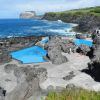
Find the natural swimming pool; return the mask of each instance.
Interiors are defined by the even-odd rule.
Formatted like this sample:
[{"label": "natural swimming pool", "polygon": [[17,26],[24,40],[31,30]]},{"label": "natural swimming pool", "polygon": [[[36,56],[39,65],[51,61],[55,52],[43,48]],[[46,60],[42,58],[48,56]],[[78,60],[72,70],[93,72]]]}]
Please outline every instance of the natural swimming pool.
[{"label": "natural swimming pool", "polygon": [[43,39],[40,41],[42,44],[44,44],[48,43],[49,39],[49,37],[47,37]]},{"label": "natural swimming pool", "polygon": [[39,63],[46,62],[46,60],[42,57],[46,56],[47,52],[47,51],[42,48],[38,46],[34,46],[29,48],[28,48],[14,52],[13,52],[10,54],[12,57],[13,58],[20,61],[25,64],[30,63]]},{"label": "natural swimming pool", "polygon": [[80,39],[75,39],[74,41],[75,45],[79,46],[83,44],[84,45],[88,45],[86,46],[92,47],[93,43],[94,42],[90,40]]}]

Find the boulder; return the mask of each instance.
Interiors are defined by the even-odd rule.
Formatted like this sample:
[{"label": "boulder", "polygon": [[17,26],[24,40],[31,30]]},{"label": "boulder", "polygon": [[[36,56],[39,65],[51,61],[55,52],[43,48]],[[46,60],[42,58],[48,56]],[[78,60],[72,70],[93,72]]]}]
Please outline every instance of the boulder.
[{"label": "boulder", "polygon": [[34,97],[33,99],[36,97],[40,96],[41,92],[40,86],[39,85],[40,83],[45,81],[47,77],[47,73],[46,69],[42,68],[33,68],[29,66],[25,66],[27,67],[18,67],[14,69],[14,74],[16,77],[18,81],[18,84],[14,90],[8,94],[7,95],[5,99],[6,100],[28,100],[28,97],[29,99],[32,95]]},{"label": "boulder", "polygon": [[59,55],[54,59],[52,61],[53,64],[58,64],[56,65],[62,64],[68,62],[68,59],[66,57],[62,55]]},{"label": "boulder", "polygon": [[86,55],[88,54],[88,51],[89,53],[91,49],[89,49],[91,48],[86,45],[80,45],[77,49],[78,54],[79,53],[83,53],[81,54]]},{"label": "boulder", "polygon": [[[72,41],[68,41],[70,42],[64,42],[66,43],[62,42],[61,46],[61,50],[65,53],[76,52],[76,47]],[[70,50],[71,50],[71,51],[70,52]]]},{"label": "boulder", "polygon": [[47,55],[50,60],[51,60],[53,64],[60,64],[64,63],[68,61],[66,57],[62,55],[62,51],[61,48],[62,48],[61,44],[62,46],[61,39],[56,37],[54,38],[52,38],[48,44],[48,55]]},{"label": "boulder", "polygon": [[68,61],[66,57],[62,55],[61,51],[56,48],[51,49],[53,50],[48,51],[48,56],[50,60],[51,60],[53,64],[60,64],[64,63]]},{"label": "boulder", "polygon": [[[31,82],[24,82],[20,84],[10,93],[6,96],[5,100],[26,100],[30,97],[34,95],[34,96],[38,95],[40,91],[39,82],[38,78],[34,78]],[[34,99],[34,98],[33,97],[33,99]]]},{"label": "boulder", "polygon": [[56,48],[51,49],[53,50],[48,51],[48,56],[51,61],[56,58],[59,56],[57,55],[61,55],[61,51]]},{"label": "boulder", "polygon": [[61,50],[61,43],[62,45],[61,41],[62,42],[60,38],[58,37],[51,37],[48,43],[47,42],[48,50],[48,51],[52,50],[54,48],[58,49],[56,50]]},{"label": "boulder", "polygon": [[94,59],[93,57],[92,62],[95,62],[100,63],[100,33],[96,32],[98,33],[94,33],[93,32],[92,37],[94,44],[94,53],[93,51]]},{"label": "boulder", "polygon": [[92,58],[90,63],[88,64],[88,68],[83,70],[83,72],[85,72],[91,76],[94,80],[100,82],[100,34],[99,33],[95,33],[91,35],[93,36],[92,37],[94,44],[93,58]]}]

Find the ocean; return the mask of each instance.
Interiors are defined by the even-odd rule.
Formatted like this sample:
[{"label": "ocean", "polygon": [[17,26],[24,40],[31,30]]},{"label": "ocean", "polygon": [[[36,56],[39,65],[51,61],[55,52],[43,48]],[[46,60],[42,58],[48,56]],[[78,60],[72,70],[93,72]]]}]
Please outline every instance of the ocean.
[{"label": "ocean", "polygon": [[74,26],[75,26],[75,24],[67,23],[65,23],[61,21],[49,21],[45,20],[29,19],[0,19],[0,38],[11,37],[17,37],[32,36],[48,36],[55,35],[64,36],[68,36],[66,35],[71,33],[69,32],[64,31],[70,29]]}]

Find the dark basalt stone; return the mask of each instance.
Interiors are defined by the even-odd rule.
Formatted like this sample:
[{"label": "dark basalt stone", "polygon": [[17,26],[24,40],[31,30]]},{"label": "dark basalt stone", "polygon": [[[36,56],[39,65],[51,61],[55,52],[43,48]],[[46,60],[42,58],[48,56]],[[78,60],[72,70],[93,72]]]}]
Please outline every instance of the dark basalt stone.
[{"label": "dark basalt stone", "polygon": [[62,13],[59,15],[55,13],[46,13],[45,15],[44,13],[43,19],[50,20],[54,21],[61,20],[68,23],[76,23],[79,25],[73,29],[76,31],[83,32],[90,32],[94,29],[98,27],[100,27],[100,17],[98,16],[96,16],[92,14],[84,14],[80,16],[80,13],[78,17],[77,14],[75,15],[68,13]]},{"label": "dark basalt stone", "polygon": [[67,48],[66,46],[68,45],[65,46],[62,40],[58,37],[53,37],[51,38],[50,39],[50,40],[46,46],[48,51],[47,57],[48,57],[53,64],[61,64],[66,62],[69,60],[64,56],[62,54],[62,52],[68,52],[68,48],[70,47]]},{"label": "dark basalt stone", "polygon": [[91,75],[91,78],[92,76],[94,80],[100,82],[100,33],[95,33],[95,36],[93,33],[93,37],[92,37],[94,42],[94,46],[93,57],[91,60],[92,61],[88,64],[88,68],[81,71],[86,73],[90,75]]},{"label": "dark basalt stone", "polygon": [[4,100],[4,99],[6,95],[6,90],[4,88],[0,87],[0,100]]},{"label": "dark basalt stone", "polygon": [[68,60],[63,54],[62,56],[62,52],[66,53],[70,53],[70,48],[72,52],[76,52],[76,47],[73,42],[72,40],[64,40],[59,37],[50,37],[50,39],[48,43],[46,44],[45,48],[46,48],[48,52],[47,57],[48,57],[50,61],[52,61],[53,64],[61,64],[67,62]]},{"label": "dark basalt stone", "polygon": [[77,49],[76,51],[79,53],[84,54],[82,55],[87,55],[89,51],[90,52],[91,51],[90,47],[86,45],[80,45]]},{"label": "dark basalt stone", "polygon": [[69,73],[70,74],[62,78],[65,80],[70,80],[75,76],[73,71]]}]

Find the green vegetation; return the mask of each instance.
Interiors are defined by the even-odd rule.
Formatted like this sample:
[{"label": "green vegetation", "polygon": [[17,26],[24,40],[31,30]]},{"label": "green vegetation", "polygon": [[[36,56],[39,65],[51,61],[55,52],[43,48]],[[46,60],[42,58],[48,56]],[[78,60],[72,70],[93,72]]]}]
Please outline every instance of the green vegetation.
[{"label": "green vegetation", "polygon": [[96,7],[93,7],[81,9],[77,9],[65,11],[59,12],[49,12],[44,15],[44,18],[48,19],[57,18],[55,19],[62,18],[62,20],[66,17],[67,19],[68,16],[75,17],[73,18],[78,17],[79,17],[87,15],[93,15],[99,17],[100,17],[100,6]]},{"label": "green vegetation", "polygon": [[70,90],[65,90],[61,92],[57,93],[58,92],[53,92],[49,93],[45,100],[100,100],[100,92],[88,91],[89,90],[79,89],[68,89]]},{"label": "green vegetation", "polygon": [[96,7],[93,7],[80,9],[76,9],[67,11],[57,12],[49,12],[44,15],[43,19],[51,20],[54,21],[52,20],[56,21],[54,20],[59,20],[59,19],[63,21],[63,22],[72,23],[77,23],[78,25],[75,29],[75,31],[82,32],[89,32],[93,29],[100,27],[100,6]]},{"label": "green vegetation", "polygon": [[86,14],[91,15],[100,16],[100,7],[92,7],[90,8],[78,9],[66,11],[60,12],[51,12],[49,13],[54,15],[57,14],[57,15],[64,14],[77,15],[75,16],[88,15]]}]

